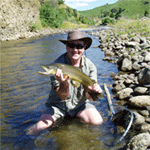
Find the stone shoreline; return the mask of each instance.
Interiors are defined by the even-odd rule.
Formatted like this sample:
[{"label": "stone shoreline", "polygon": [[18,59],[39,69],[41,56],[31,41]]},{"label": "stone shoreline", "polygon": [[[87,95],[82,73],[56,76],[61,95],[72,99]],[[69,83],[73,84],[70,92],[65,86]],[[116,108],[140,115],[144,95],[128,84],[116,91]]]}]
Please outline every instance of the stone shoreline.
[{"label": "stone shoreline", "polygon": [[0,41],[8,41],[15,40],[24,39],[38,37],[42,37],[44,36],[56,34],[63,33],[73,30],[74,29],[54,29],[48,28],[44,29],[44,28],[39,31],[31,32],[29,32],[25,31],[27,32],[20,32],[19,34],[19,32],[13,35],[6,36],[0,37]]},{"label": "stone shoreline", "polygon": [[24,32],[18,32],[13,34],[13,35],[11,34],[0,36],[0,41],[9,41],[13,40],[26,39],[30,38],[41,37],[49,35],[59,34],[60,33],[64,33],[75,30],[82,30],[80,31],[87,30],[85,31],[91,30],[95,30],[93,29],[99,30],[97,29],[101,30],[110,28],[111,27],[102,26],[100,26],[98,27],[81,28],[67,29],[57,29],[47,28],[43,28],[39,31],[32,32],[28,31]]},{"label": "stone shoreline", "polygon": [[113,85],[112,90],[115,94],[116,100],[129,108],[129,109],[133,111],[135,118],[134,122],[132,126],[132,130],[134,130],[139,134],[132,137],[126,147],[127,150],[145,150],[150,147],[150,37],[143,37],[139,34],[130,34],[118,35],[117,29],[113,29],[109,30],[104,30],[96,32],[90,33],[93,35],[98,37],[101,44],[100,47],[104,52],[105,56],[104,60],[109,61],[114,61],[120,71],[118,75],[112,77],[116,81]]}]

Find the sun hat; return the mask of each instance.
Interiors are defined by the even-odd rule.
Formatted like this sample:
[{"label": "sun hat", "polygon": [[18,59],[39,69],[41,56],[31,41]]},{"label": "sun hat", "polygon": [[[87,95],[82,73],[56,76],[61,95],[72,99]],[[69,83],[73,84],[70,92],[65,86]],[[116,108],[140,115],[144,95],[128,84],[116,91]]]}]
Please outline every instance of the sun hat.
[{"label": "sun hat", "polygon": [[60,41],[64,44],[66,44],[72,41],[79,40],[84,41],[85,45],[86,45],[85,50],[89,48],[90,47],[92,43],[92,39],[89,37],[85,37],[85,34],[82,32],[75,30],[77,31],[70,31],[68,34],[67,40],[58,40]]}]

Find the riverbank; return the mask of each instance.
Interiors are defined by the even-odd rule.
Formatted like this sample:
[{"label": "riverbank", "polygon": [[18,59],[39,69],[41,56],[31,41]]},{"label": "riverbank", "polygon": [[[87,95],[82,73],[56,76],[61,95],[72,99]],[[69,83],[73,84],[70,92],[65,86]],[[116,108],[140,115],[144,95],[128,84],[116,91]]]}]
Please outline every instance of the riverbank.
[{"label": "riverbank", "polygon": [[44,29],[44,28],[39,31],[31,32],[23,32],[19,33],[9,36],[2,36],[0,39],[0,41],[8,41],[15,40],[24,39],[38,37],[43,37],[43,36],[56,34],[68,32],[69,31],[73,29],[56,29],[48,28]]},{"label": "riverbank", "polygon": [[112,27],[106,26],[99,26],[97,27],[82,28],[78,28],[62,29],[56,29],[48,28],[44,28],[38,31],[32,32],[23,32],[12,35],[6,36],[8,35],[5,35],[1,37],[0,36],[0,41],[9,41],[14,40],[25,39],[38,37],[42,37],[44,36],[57,34],[62,33],[66,33],[70,31],[77,30],[82,30],[80,31],[86,30],[84,31],[95,30],[101,30],[110,28]]},{"label": "riverbank", "polygon": [[100,47],[104,52],[105,56],[104,60],[114,62],[118,67],[120,71],[118,75],[112,77],[114,78],[115,82],[113,85],[112,89],[119,104],[129,108],[129,109],[133,111],[135,118],[134,122],[132,126],[132,130],[139,134],[134,136],[129,140],[126,150],[134,150],[141,149],[146,150],[150,145],[150,36],[144,37],[140,34],[132,33],[119,34],[120,30],[114,29],[110,30],[104,30],[92,33],[92,35],[98,36],[101,44]]}]

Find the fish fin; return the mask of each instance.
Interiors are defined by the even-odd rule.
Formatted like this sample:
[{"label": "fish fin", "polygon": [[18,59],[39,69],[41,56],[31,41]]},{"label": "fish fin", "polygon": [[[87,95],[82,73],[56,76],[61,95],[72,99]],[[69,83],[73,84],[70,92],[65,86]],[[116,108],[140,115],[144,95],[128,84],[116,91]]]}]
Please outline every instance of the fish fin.
[{"label": "fish fin", "polygon": [[71,80],[72,85],[76,87],[77,89],[80,85],[80,83],[74,80]]},{"label": "fish fin", "polygon": [[48,75],[48,73],[47,72],[43,72],[39,71],[38,73],[42,75]]},{"label": "fish fin", "polygon": [[66,78],[68,77],[68,74],[63,74],[63,77]]},{"label": "fish fin", "polygon": [[94,80],[92,80],[93,84],[96,83],[98,83]]},{"label": "fish fin", "polygon": [[100,97],[103,97],[103,95],[104,94],[100,93],[89,91],[88,93],[91,97],[93,100],[93,101],[97,101]]}]

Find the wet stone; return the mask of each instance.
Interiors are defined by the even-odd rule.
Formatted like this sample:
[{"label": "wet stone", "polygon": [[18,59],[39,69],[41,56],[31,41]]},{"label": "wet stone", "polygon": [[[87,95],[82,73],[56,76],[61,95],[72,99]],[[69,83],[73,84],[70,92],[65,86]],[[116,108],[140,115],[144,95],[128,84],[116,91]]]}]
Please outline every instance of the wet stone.
[{"label": "wet stone", "polygon": [[150,96],[133,96],[135,97],[131,97],[129,100],[129,104],[133,106],[140,107],[145,107],[150,106]]},{"label": "wet stone", "polygon": [[135,94],[139,95],[143,95],[147,93],[148,89],[149,88],[143,87],[136,87],[134,90]]},{"label": "wet stone", "polygon": [[150,134],[148,133],[142,133],[140,134],[139,134],[135,136],[130,140],[128,146],[127,144],[127,149],[125,150],[132,150],[130,149],[135,150],[146,150],[150,145]]}]

